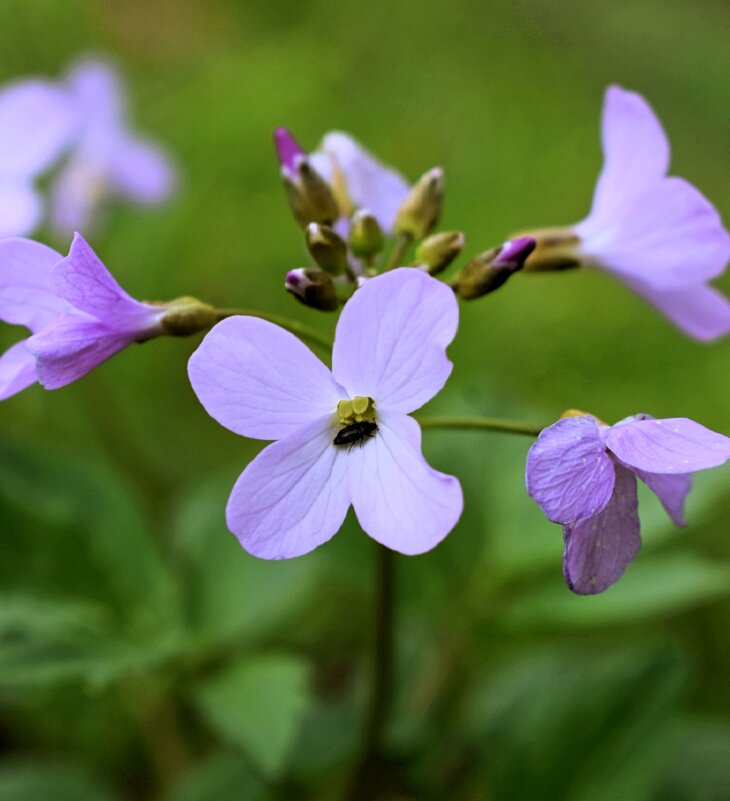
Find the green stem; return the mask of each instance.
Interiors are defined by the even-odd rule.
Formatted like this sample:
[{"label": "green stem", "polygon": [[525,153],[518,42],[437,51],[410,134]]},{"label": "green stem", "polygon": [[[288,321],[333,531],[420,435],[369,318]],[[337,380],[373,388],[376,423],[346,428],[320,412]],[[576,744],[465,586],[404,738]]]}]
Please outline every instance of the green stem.
[{"label": "green stem", "polygon": [[328,354],[332,351],[332,342],[315,330],[297,321],[274,314],[257,310],[233,308],[215,308],[217,322],[228,317],[240,315],[256,317],[273,323],[281,327],[319,347]]},{"label": "green stem", "polygon": [[405,265],[401,264],[405,255],[413,240],[412,234],[404,233],[400,233],[391,252],[385,271],[390,270]]},{"label": "green stem", "polygon": [[511,433],[536,437],[546,426],[517,421],[510,421],[492,418],[473,416],[460,417],[452,416],[432,417],[421,417],[417,418],[422,429],[438,429],[471,430]]}]

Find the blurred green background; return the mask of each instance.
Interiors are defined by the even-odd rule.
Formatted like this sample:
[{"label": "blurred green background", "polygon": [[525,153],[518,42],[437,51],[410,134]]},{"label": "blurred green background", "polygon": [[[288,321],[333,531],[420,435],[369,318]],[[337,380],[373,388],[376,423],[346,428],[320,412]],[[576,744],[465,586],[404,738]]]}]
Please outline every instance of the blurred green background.
[{"label": "blurred green background", "polygon": [[[116,208],[90,242],[125,287],[137,297],[166,299],[190,293],[221,306],[255,306],[331,330],[334,320],[299,306],[282,291],[285,270],[306,264],[301,234],[288,214],[273,155],[271,130],[284,123],[310,148],[327,129],[345,129],[412,179],[437,163],[447,170],[447,195],[442,227],[466,231],[470,255],[498,243],[516,229],[574,222],[586,214],[601,161],[597,130],[603,90],[612,81],[645,94],[662,118],[673,145],[673,170],[696,183],[730,220],[730,8],[725,0],[624,0],[600,4],[569,0],[375,2],[186,0],[0,0],[0,80],[31,74],[57,75],[81,52],[109,54],[127,74],[135,123],[170,148],[184,177],[176,200],[162,210]],[[266,564],[249,557],[226,530],[223,514],[229,488],[260,445],[234,436],[206,416],[187,383],[185,364],[197,341],[165,339],[129,349],[75,385],[53,393],[34,387],[3,403],[0,415],[0,515],[4,545],[0,571],[0,801],[339,799],[356,763],[364,719],[372,600],[372,545],[352,522],[321,550],[293,562]],[[398,698],[388,738],[400,777],[383,799],[534,801],[723,801],[730,798],[730,474],[728,467],[697,476],[686,531],[673,529],[654,498],[641,496],[644,548],[623,580],[600,598],[575,598],[561,580],[561,530],[545,520],[524,493],[523,468],[528,438],[428,431],[424,446],[431,464],[462,479],[467,503],[463,521],[439,549],[418,558],[398,558]],[[604,275],[577,273],[514,278],[501,292],[462,308],[460,334],[451,349],[455,373],[428,411],[501,416],[550,423],[567,407],[587,409],[610,422],[641,410],[660,417],[688,416],[730,434],[730,341],[703,347],[685,339],[651,309]],[[17,337],[6,325],[0,345]],[[730,294],[730,275],[718,282]]]}]

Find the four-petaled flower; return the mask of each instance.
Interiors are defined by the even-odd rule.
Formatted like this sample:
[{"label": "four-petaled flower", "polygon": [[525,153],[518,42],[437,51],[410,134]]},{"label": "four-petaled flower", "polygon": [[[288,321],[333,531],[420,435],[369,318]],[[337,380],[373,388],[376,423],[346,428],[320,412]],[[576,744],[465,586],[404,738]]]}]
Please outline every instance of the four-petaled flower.
[{"label": "four-petaled flower", "polygon": [[146,340],[163,332],[161,321],[166,311],[164,307],[140,302],[130,297],[117,283],[83,238],[77,233],[66,258],[44,245],[27,239],[7,239],[0,241],[0,319],[8,323],[27,327],[33,335],[15,344],[0,357],[0,401],[26,388],[37,380],[47,389],[59,388],[81,377],[98,365],[133,342]]},{"label": "four-petaled flower", "polygon": [[346,305],[338,322],[330,371],[298,338],[275,325],[253,317],[232,317],[216,325],[190,359],[189,374],[192,386],[208,413],[224,426],[243,436],[277,441],[267,446],[246,468],[235,485],[227,507],[227,524],[246,550],[260,558],[277,559],[303,555],[330,539],[341,526],[351,503],[364,531],[383,545],[406,554],[418,554],[433,548],[455,526],[462,509],[462,492],[457,479],[431,469],[421,453],[421,427],[409,415],[440,391],[453,368],[444,351],[458,329],[458,307],[451,289],[418,270],[401,268],[369,280]]},{"label": "four-petaled flower", "polygon": [[640,543],[636,477],[640,478],[657,496],[676,525],[685,525],[683,514],[685,499],[691,487],[690,473],[720,465],[730,458],[730,438],[714,432],[687,418],[654,419],[646,415],[635,415],[609,427],[588,414],[565,418],[543,430],[528,454],[526,470],[527,491],[551,521],[562,524],[565,542],[564,575],[570,589],[580,594],[599,593],[618,580],[637,553]]},{"label": "four-petaled flower", "polygon": [[730,301],[706,283],[721,274],[730,259],[730,237],[713,205],[693,186],[682,178],[668,176],[670,149],[666,134],[650,106],[640,95],[612,85],[606,92],[602,122],[604,165],[597,184],[590,215],[572,228],[579,239],[577,249],[580,259],[610,273],[656,307],[686,334],[701,340],[711,340],[730,332]]},{"label": "four-petaled flower", "polygon": [[168,198],[174,188],[175,174],[169,158],[157,145],[134,134],[127,126],[124,93],[119,77],[110,64],[89,58],[77,64],[69,73],[66,80],[78,121],[78,133],[69,159],[54,181],[52,196],[52,223],[61,234],[70,234],[78,230],[88,231],[93,224],[96,215],[110,198],[121,198],[139,204],[158,204]]}]

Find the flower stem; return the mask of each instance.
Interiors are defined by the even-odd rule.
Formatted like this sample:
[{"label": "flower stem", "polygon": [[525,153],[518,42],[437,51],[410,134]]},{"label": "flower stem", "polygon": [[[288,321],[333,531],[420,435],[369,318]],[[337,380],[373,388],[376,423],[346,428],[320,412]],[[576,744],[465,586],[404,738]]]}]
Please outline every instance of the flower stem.
[{"label": "flower stem", "polygon": [[405,255],[413,240],[413,238],[410,234],[402,233],[398,236],[385,268],[386,271],[402,266],[401,262]]},{"label": "flower stem", "polygon": [[332,349],[332,342],[315,330],[297,321],[274,314],[257,310],[233,308],[216,308],[215,313],[218,322],[228,317],[241,315],[246,316],[251,316],[271,322],[310,342],[320,348],[329,355]]},{"label": "flower stem", "polygon": [[458,417],[454,416],[432,417],[418,417],[417,419],[422,429],[436,429],[475,430],[518,434],[536,437],[547,426],[518,421],[511,421],[492,418],[473,416]]}]

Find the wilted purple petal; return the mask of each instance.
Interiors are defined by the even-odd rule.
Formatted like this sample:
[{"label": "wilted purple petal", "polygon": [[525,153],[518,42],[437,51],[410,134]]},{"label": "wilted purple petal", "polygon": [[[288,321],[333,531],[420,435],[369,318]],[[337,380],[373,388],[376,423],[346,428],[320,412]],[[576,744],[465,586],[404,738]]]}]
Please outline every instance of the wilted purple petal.
[{"label": "wilted purple petal", "polygon": [[457,478],[436,471],[429,466],[421,453],[421,431],[416,420],[399,413],[387,412],[379,414],[378,423],[379,429],[374,437],[353,448],[348,455],[348,479],[352,500],[359,523],[367,534],[387,547],[408,555],[423,553],[435,547],[455,526],[462,512],[464,498]]},{"label": "wilted purple petal", "polygon": [[304,425],[327,414],[334,418],[338,402],[346,395],[336,384],[326,366],[295,336],[274,324],[252,317],[231,317],[216,325],[206,336],[189,361],[188,372],[194,390],[208,413],[224,426],[241,435],[260,439],[278,439],[292,434]]},{"label": "wilted purple petal", "polygon": [[688,418],[671,418],[658,420],[650,419],[618,424],[612,427],[606,438],[606,445],[621,461],[631,468],[651,473],[669,474],[674,473],[684,474],[720,465],[730,458],[730,438],[710,430]]},{"label": "wilted purple petal", "polygon": [[100,321],[75,314],[69,314],[63,316],[49,326],[27,340],[27,348],[37,359],[36,367],[39,382],[47,389],[55,389],[66,385],[85,375],[104,361],[134,342],[135,338],[131,333],[110,328]]},{"label": "wilted purple petal", "polygon": [[[387,233],[391,231],[397,213],[410,189],[406,180],[396,171],[385,166],[348,135],[341,132],[335,131],[327,134],[321,143],[321,152],[330,157],[332,164],[329,170],[324,170],[323,174],[335,184],[339,179],[343,184],[345,192],[356,208],[367,208],[376,218],[382,229]],[[314,159],[315,169],[322,166]]]},{"label": "wilted purple petal", "polygon": [[650,473],[639,470],[634,470],[635,474],[651,489],[658,498],[674,523],[679,526],[687,525],[684,515],[684,509],[686,498],[691,489],[692,481],[690,474],[664,474]]},{"label": "wilted purple petal", "polygon": [[636,480],[632,472],[620,465],[616,465],[614,490],[611,499],[604,509],[595,516],[564,527],[565,550],[563,568],[566,581],[571,590],[579,594],[595,594],[603,591],[618,580],[635,557],[640,547],[639,525]]},{"label": "wilted purple petal", "polygon": [[28,178],[38,175],[60,157],[74,131],[75,117],[71,100],[65,91],[47,82],[38,80],[23,80],[12,85],[0,92],[0,175]]},{"label": "wilted purple petal", "polygon": [[28,179],[17,177],[0,176],[0,238],[22,236],[30,233],[37,227],[41,220],[43,209],[42,199]]},{"label": "wilted purple petal", "polygon": [[713,287],[702,284],[695,286],[669,290],[661,290],[641,282],[624,278],[623,281],[634,291],[654,306],[668,318],[682,331],[689,336],[702,341],[710,341],[730,333],[730,300]]},{"label": "wilted purple petal", "polygon": [[330,539],[342,525],[350,503],[346,467],[348,454],[345,450],[333,446],[332,441],[336,431],[330,414],[297,429],[284,438],[266,447],[247,467],[236,483],[227,505],[226,516],[228,526],[248,552],[263,559],[281,559],[295,557],[307,553]]},{"label": "wilted purple petal", "polygon": [[448,286],[420,271],[408,268],[400,268],[384,274],[364,284],[346,305],[338,323],[333,352],[333,375],[351,396],[369,396],[375,398],[379,409],[390,409],[406,413],[419,408],[442,388],[453,367],[444,350],[455,336],[458,323],[458,307],[453,292]]},{"label": "wilted purple petal", "polygon": [[532,497],[551,521],[566,524],[592,516],[605,507],[612,495],[614,484],[614,464],[606,450],[595,421],[591,416],[565,418],[542,431],[528,453],[526,469],[526,481],[528,494]]},{"label": "wilted purple petal", "polygon": [[110,178],[113,193],[138,203],[157,204],[163,202],[171,195],[175,185],[175,171],[167,154],[156,144],[141,139],[125,138],[120,140],[115,149],[113,159],[110,165]]},{"label": "wilted purple petal", "polygon": [[55,266],[52,276],[52,282],[54,290],[58,296],[66,300],[76,308],[105,321],[119,330],[134,330],[142,333],[144,329],[154,327],[154,321],[162,314],[159,308],[135,300],[122,289],[82,236],[75,234],[68,256]]},{"label": "wilted purple petal", "polygon": [[37,381],[36,366],[36,360],[26,347],[26,339],[12,346],[0,356],[0,400],[3,400],[25,389]]},{"label": "wilted purple petal", "polygon": [[55,295],[51,285],[52,268],[63,258],[59,253],[42,244],[28,239],[10,238],[0,241],[0,320],[15,325],[22,325],[36,333],[59,316],[71,309],[69,304]]},{"label": "wilted purple petal", "polygon": [[292,171],[298,158],[306,155],[304,150],[290,132],[289,130],[283,127],[278,127],[274,133],[274,141],[278,159],[282,167],[288,171]]}]

